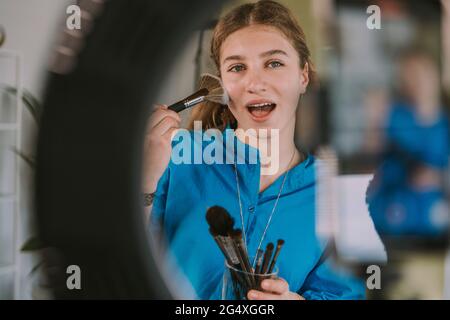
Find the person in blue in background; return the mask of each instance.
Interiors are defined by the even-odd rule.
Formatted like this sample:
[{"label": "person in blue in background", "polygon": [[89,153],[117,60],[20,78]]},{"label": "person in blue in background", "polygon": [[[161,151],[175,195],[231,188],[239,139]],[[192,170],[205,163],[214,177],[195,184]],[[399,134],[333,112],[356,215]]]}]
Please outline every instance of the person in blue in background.
[{"label": "person in blue in background", "polygon": [[[303,30],[287,8],[273,1],[261,1],[239,6],[220,19],[214,31],[211,46],[211,54],[230,99],[228,105],[207,102],[193,109],[189,129],[195,129],[196,121],[201,121],[199,130],[184,131],[179,129],[181,119],[178,114],[168,109],[166,105],[159,105],[150,118],[146,143],[143,193],[153,200],[152,207],[146,209],[150,215],[151,232],[162,231],[168,250],[200,299],[220,299],[225,265],[223,256],[209,232],[205,216],[208,208],[217,205],[226,208],[234,219],[236,227],[242,228],[249,255],[254,256],[258,248],[264,249],[268,243],[283,239],[285,243],[277,262],[279,270],[278,279],[267,279],[262,282],[262,290],[249,290],[247,299],[263,300],[270,299],[361,299],[365,297],[364,282],[334,267],[328,255],[327,243],[317,237],[315,223],[316,161],[313,156],[299,151],[294,142],[297,105],[314,74]],[[212,146],[217,150],[224,150],[223,155],[213,154],[222,161],[180,162],[179,158],[196,158]],[[273,154],[269,155],[262,145],[271,146]],[[268,158],[275,161],[268,165]],[[254,163],[251,155],[256,155]],[[262,135],[263,129],[268,135]]]},{"label": "person in blue in background", "polygon": [[441,103],[439,73],[432,58],[423,50],[413,49],[402,55],[399,64],[398,81],[400,85],[400,97],[391,106],[386,118],[385,133],[385,149],[382,163],[368,189],[367,200],[371,214],[378,232],[382,235],[391,235],[442,236],[448,231],[449,211],[445,196],[444,179],[448,164],[449,150],[449,127],[448,118]]}]

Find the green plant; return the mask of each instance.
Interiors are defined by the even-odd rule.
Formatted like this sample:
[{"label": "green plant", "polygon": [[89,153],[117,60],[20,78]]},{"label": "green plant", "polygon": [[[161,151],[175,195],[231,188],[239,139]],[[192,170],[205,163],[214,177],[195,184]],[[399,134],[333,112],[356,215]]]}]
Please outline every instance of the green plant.
[{"label": "green plant", "polygon": [[[22,101],[27,109],[30,113],[38,125],[40,122],[40,118],[42,111],[42,106],[39,102],[37,98],[31,93],[27,90],[25,88],[22,92]],[[2,86],[1,89],[6,92],[15,96],[17,95],[17,88],[10,86]]]},{"label": "green plant", "polygon": [[[38,126],[39,126],[40,122],[40,118],[42,111],[42,105],[34,95],[27,90],[25,88],[22,92],[22,101],[26,109],[28,110]],[[20,249],[23,252],[29,252],[36,251],[42,249],[46,247],[42,240],[38,236],[34,235],[27,239]],[[34,169],[36,163],[34,157],[26,154],[22,151],[14,147],[10,149],[27,164],[30,168]],[[1,89],[5,92],[12,95],[17,96],[17,88],[10,86],[2,86]],[[39,267],[41,263],[39,263],[30,271],[33,272]]]}]

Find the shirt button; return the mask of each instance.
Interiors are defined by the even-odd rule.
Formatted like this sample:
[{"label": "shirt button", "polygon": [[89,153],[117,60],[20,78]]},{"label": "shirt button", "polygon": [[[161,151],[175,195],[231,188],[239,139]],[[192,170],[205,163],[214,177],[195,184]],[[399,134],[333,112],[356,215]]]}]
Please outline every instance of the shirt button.
[{"label": "shirt button", "polygon": [[255,209],[255,206],[254,205],[250,205],[248,208],[248,211],[251,213],[253,213]]}]

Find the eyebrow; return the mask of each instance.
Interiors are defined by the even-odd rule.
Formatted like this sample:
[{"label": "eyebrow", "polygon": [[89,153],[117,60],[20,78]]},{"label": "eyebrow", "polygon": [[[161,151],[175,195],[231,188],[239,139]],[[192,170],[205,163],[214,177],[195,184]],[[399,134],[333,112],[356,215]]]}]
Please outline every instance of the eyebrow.
[{"label": "eyebrow", "polygon": [[[288,57],[288,55],[285,51],[278,49],[274,49],[261,53],[259,56],[263,58],[266,57],[278,54],[284,55]],[[233,56],[228,56],[228,57],[224,59],[222,63],[225,63],[226,61],[237,60],[244,60],[244,57],[243,57],[239,55],[231,55]]]}]

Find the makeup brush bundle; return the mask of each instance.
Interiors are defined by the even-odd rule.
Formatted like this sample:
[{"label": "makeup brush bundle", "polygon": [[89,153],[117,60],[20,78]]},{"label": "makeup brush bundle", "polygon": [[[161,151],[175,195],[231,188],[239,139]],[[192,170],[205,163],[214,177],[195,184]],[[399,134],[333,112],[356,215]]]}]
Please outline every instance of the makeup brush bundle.
[{"label": "makeup brush bundle", "polygon": [[220,78],[214,75],[207,73],[203,73],[200,77],[199,86],[199,90],[185,98],[167,107],[176,112],[178,112],[194,106],[204,101],[209,101],[218,103],[226,106],[229,102],[229,98],[226,92],[223,87],[222,82]]},{"label": "makeup brush bundle", "polygon": [[252,289],[261,290],[260,286],[263,279],[269,278],[273,271],[281,249],[284,243],[284,240],[279,239],[274,253],[274,243],[268,243],[265,252],[259,248],[255,260],[255,266],[252,266],[242,236],[242,229],[234,229],[234,220],[225,209],[219,206],[213,206],[207,210],[206,217],[208,223],[210,227],[209,232],[213,237],[224,256],[228,266],[233,284],[234,296],[238,299],[246,299],[247,292]]}]

